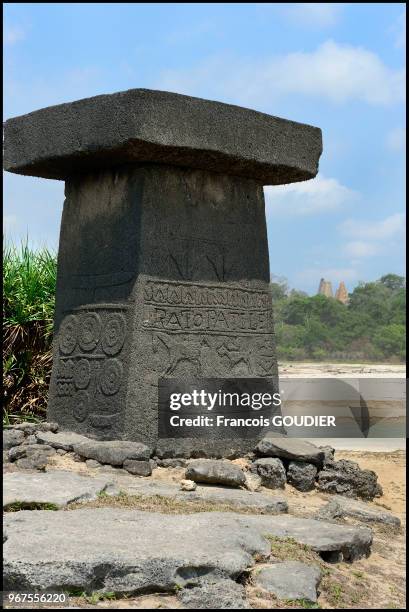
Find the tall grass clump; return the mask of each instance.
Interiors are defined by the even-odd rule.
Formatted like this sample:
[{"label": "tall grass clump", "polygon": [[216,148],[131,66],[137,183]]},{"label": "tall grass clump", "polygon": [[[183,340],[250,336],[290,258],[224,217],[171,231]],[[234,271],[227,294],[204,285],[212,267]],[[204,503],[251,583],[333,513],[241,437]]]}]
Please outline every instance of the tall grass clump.
[{"label": "tall grass clump", "polygon": [[25,243],[18,247],[7,243],[3,248],[3,385],[4,391],[3,414],[3,425],[25,420],[36,421],[44,418],[46,413],[46,400],[51,370],[52,357],[51,352],[57,264],[56,255],[46,248],[34,250]]}]

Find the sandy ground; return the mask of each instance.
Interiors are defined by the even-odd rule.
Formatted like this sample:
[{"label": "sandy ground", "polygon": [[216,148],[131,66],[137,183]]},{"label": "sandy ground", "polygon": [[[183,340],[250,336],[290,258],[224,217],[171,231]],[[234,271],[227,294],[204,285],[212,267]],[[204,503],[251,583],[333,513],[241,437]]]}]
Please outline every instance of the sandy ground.
[{"label": "sandy ground", "polygon": [[301,362],[279,362],[279,375],[289,377],[378,377],[391,378],[396,377],[401,378],[405,378],[406,374],[406,369],[404,364],[365,364],[359,363],[355,364],[347,363]]}]

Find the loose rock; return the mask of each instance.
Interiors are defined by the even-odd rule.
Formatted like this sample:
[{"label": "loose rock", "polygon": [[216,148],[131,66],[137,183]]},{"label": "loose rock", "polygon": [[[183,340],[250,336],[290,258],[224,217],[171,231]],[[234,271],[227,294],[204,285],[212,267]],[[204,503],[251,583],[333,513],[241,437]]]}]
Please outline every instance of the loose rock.
[{"label": "loose rock", "polygon": [[348,460],[332,461],[326,465],[325,469],[318,473],[318,487],[321,491],[329,493],[334,493],[351,497],[360,497],[371,501],[374,497],[382,495],[382,488],[377,482],[377,477],[376,473],[370,470],[362,470],[357,463]]},{"label": "loose rock", "polygon": [[262,484],[262,480],[261,478],[258,474],[250,472],[245,472],[245,487],[250,491],[259,491],[261,488]]},{"label": "loose rock", "polygon": [[317,474],[317,467],[310,463],[291,461],[289,464],[287,472],[287,482],[300,491],[306,492],[315,489],[315,481]]},{"label": "loose rock", "polygon": [[190,462],[185,473],[186,478],[197,482],[226,485],[228,486],[239,487],[245,485],[245,476],[243,471],[237,466],[227,461],[206,459],[201,459]]},{"label": "loose rock", "polygon": [[23,469],[37,469],[41,470],[45,469],[49,457],[56,453],[55,449],[47,445],[39,445],[35,444],[33,445],[20,445],[9,450],[9,460],[16,463],[16,467]]},{"label": "loose rock", "polygon": [[152,469],[150,461],[142,461],[130,459],[126,459],[123,464],[123,468],[133,475],[144,476],[150,476],[152,473]]},{"label": "loose rock", "polygon": [[79,444],[83,442],[88,442],[88,438],[79,434],[72,432],[67,432],[53,433],[49,431],[38,431],[36,434],[37,439],[40,444],[46,444],[53,447],[57,449],[60,448],[67,451],[73,451],[75,445]]},{"label": "loose rock", "polygon": [[104,441],[88,440],[85,442],[74,445],[74,451],[83,457],[94,459],[104,464],[108,464],[114,466],[122,466],[127,459],[144,460],[148,461],[150,457],[150,449],[142,443],[126,441]]},{"label": "loose rock", "polygon": [[25,437],[24,432],[18,430],[10,429],[8,430],[3,430],[3,449],[8,450],[19,445],[23,442]]},{"label": "loose rock", "polygon": [[277,458],[263,458],[255,460],[250,469],[259,475],[263,486],[273,489],[280,488],[284,488],[286,481],[286,474],[284,466],[281,460]]},{"label": "loose rock", "polygon": [[335,449],[332,447],[328,445],[324,446],[319,446],[320,450],[324,453],[324,461],[323,465],[325,466],[327,463],[332,462],[334,461]]},{"label": "loose rock", "polygon": [[182,479],[180,483],[180,490],[185,491],[192,491],[196,490],[197,486],[196,482],[192,481],[193,480]]},{"label": "loose rock", "polygon": [[[89,469],[95,469],[101,467],[101,464],[93,459],[89,459],[85,461],[85,463]],[[60,448],[59,450],[61,450]]]},{"label": "loose rock", "polygon": [[397,527],[401,525],[400,519],[390,513],[360,501],[355,500],[340,496],[335,496],[332,500],[318,511],[316,518],[329,520],[346,517],[350,517],[365,522],[374,522],[381,523]]},{"label": "loose rock", "polygon": [[158,467],[171,468],[173,468],[186,467],[187,463],[188,463],[186,459],[181,458],[177,458],[161,459],[157,458],[155,460]]},{"label": "loose rock", "polygon": [[248,607],[245,601],[245,591],[243,586],[232,580],[215,577],[216,578],[208,578],[200,580],[197,584],[190,588],[184,588],[178,594],[178,598],[183,604],[186,609],[243,609]]},{"label": "loose rock", "polygon": [[259,442],[255,450],[259,456],[276,457],[297,461],[312,463],[321,467],[324,461],[325,455],[323,451],[311,443],[300,439],[288,438],[280,438],[266,437]]},{"label": "loose rock", "polygon": [[256,571],[252,574],[254,583],[270,593],[283,600],[294,600],[298,599],[307,600],[314,603],[317,601],[317,588],[320,582],[322,576],[321,571],[318,566],[310,566],[297,561],[287,561],[263,567],[260,571]]}]

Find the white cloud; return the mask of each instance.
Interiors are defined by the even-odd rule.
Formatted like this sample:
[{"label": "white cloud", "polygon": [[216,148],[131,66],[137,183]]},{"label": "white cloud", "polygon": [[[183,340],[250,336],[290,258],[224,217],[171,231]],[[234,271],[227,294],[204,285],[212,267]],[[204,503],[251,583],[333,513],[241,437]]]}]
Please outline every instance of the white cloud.
[{"label": "white cloud", "polygon": [[403,238],[405,230],[405,214],[397,213],[379,221],[354,220],[350,218],[338,226],[340,233],[352,239],[345,243],[342,250],[345,255],[354,258],[360,259],[368,257],[376,256],[396,248]]},{"label": "white cloud", "polygon": [[344,244],[344,251],[345,255],[358,258],[367,257],[375,255],[379,252],[379,245],[368,242],[362,241],[352,241]]},{"label": "white cloud", "polygon": [[309,181],[294,183],[288,185],[268,186],[264,188],[267,211],[271,210],[275,214],[280,213],[294,215],[308,215],[326,212],[330,212],[337,209],[358,197],[356,192],[342,185],[335,178],[327,178],[322,175],[318,175],[315,179]]},{"label": "white cloud", "polygon": [[338,20],[340,15],[341,5],[334,3],[289,3],[284,10],[285,15],[292,21],[301,26],[326,27],[334,25]]},{"label": "white cloud", "polygon": [[356,220],[348,219],[339,225],[339,230],[345,235],[362,240],[371,240],[378,241],[390,239],[404,234],[405,228],[405,214],[401,213],[397,213],[379,221]]},{"label": "white cloud", "polygon": [[266,60],[245,61],[245,59],[226,56],[214,56],[190,69],[164,71],[156,85],[159,89],[171,90],[191,95],[229,99],[237,103],[252,105],[264,105],[279,97],[289,95],[302,95],[329,100],[334,103],[339,104],[351,101],[359,101],[374,105],[389,105],[404,100],[404,92],[405,69],[393,69],[384,64],[378,55],[362,47],[340,44],[329,39],[312,52],[296,52],[285,55],[275,55]]},{"label": "white cloud", "polygon": [[387,134],[386,143],[388,148],[393,151],[400,151],[405,150],[406,144],[406,129],[402,127],[399,127],[392,130]]},{"label": "white cloud", "polygon": [[3,39],[5,45],[13,45],[25,38],[25,32],[22,27],[16,26],[9,26],[4,28]]}]

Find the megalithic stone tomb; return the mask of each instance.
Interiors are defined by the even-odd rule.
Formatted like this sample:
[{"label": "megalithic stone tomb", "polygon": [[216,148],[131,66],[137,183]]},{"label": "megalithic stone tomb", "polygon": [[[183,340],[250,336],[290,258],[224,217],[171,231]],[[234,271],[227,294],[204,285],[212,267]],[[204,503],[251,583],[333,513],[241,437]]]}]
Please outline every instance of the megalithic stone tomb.
[{"label": "megalithic stone tomb", "polygon": [[[14,173],[65,181],[65,198],[60,234],[52,374],[47,417],[58,422],[60,427],[100,439],[126,439],[157,445],[157,385],[159,377],[277,377],[277,370],[269,280],[269,263],[263,185],[278,185],[311,179],[317,174],[322,145],[320,129],[240,107],[166,92],[135,89],[110,95],[102,95],[35,111],[6,121],[4,135],[4,169]],[[178,440],[178,445],[197,450],[199,441]],[[225,454],[229,445],[225,439],[213,453]]]}]

